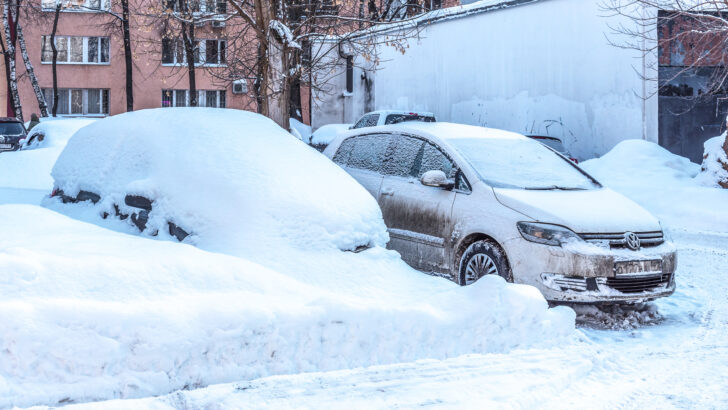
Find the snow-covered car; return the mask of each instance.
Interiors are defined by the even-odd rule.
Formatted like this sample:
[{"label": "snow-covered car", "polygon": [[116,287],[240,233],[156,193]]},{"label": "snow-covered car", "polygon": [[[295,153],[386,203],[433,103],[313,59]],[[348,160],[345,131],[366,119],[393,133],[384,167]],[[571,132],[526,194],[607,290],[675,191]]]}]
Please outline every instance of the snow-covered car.
[{"label": "snow-covered car", "polygon": [[22,122],[16,118],[12,117],[2,117],[0,120],[0,152],[7,151],[15,151],[19,149],[27,135],[26,130]]},{"label": "snow-covered car", "polygon": [[672,294],[675,288],[676,248],[665,236],[659,221],[636,203],[603,186],[575,164],[536,141],[515,133],[460,124],[409,122],[401,124],[348,131],[331,143],[324,153],[361,183],[379,203],[391,238],[388,246],[400,253],[405,261],[417,269],[448,277],[462,285],[470,284],[487,274],[501,275],[505,280],[536,286],[549,301],[605,303],[649,300]]},{"label": "snow-covered car", "polygon": [[579,161],[571,155],[571,154],[565,147],[563,143],[559,138],[547,136],[539,135],[534,135],[526,134],[527,137],[535,140],[551,148],[555,151],[563,155],[568,158],[575,163],[579,164]]},{"label": "snow-covered car", "polygon": [[320,127],[314,131],[309,139],[308,144],[322,152],[336,137],[339,133],[344,132],[352,128],[352,124],[327,124]]},{"label": "snow-covered car", "polygon": [[[166,108],[137,111],[101,119],[81,129],[71,137],[52,170],[54,189],[45,205],[75,217],[127,232],[183,241],[208,249],[237,254],[237,250],[278,245],[282,241],[295,243],[299,246],[356,251],[386,244],[387,234],[377,205],[363,188],[341,169],[262,115],[238,110],[199,108]],[[216,144],[199,144],[202,136]]]},{"label": "snow-covered car", "polygon": [[382,110],[378,111],[375,111],[364,114],[351,128],[352,129],[385,125],[390,125],[408,121],[436,122],[436,119],[433,113],[427,112],[399,111],[393,110]]}]

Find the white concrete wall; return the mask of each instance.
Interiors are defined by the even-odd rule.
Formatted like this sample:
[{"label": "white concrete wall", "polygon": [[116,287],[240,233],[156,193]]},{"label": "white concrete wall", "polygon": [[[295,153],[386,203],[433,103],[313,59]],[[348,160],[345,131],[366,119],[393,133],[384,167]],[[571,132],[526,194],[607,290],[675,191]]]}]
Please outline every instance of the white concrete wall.
[{"label": "white concrete wall", "polygon": [[[621,140],[639,138],[657,141],[657,98],[642,99],[651,93],[650,84],[645,85],[638,73],[644,71],[641,53],[610,46],[606,37],[611,31],[606,24],[619,22],[605,17],[598,0],[544,0],[533,4],[455,19],[430,25],[422,32],[420,40],[412,39],[405,55],[394,49],[382,49],[382,61],[374,80],[374,104],[377,109],[406,109],[434,111],[439,120],[481,125],[526,133],[540,133],[560,137],[576,157],[584,159],[604,154]],[[328,113],[314,113],[315,126],[332,121],[330,113],[342,110],[329,100]],[[363,113],[364,107],[353,104],[348,110],[347,120]],[[363,92],[356,73],[354,95]]]}]

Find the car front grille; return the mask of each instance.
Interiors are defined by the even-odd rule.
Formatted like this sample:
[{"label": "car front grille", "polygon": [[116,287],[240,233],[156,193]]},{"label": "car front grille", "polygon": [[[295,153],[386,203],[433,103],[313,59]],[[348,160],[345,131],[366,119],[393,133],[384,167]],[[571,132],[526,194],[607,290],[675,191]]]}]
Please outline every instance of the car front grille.
[{"label": "car front grille", "polygon": [[[625,248],[626,244],[625,233],[580,233],[579,236],[586,241],[598,244],[608,244],[610,248]],[[640,247],[651,247],[661,245],[664,241],[663,231],[653,231],[651,232],[637,232],[635,233],[640,240]]]},{"label": "car front grille", "polygon": [[638,293],[648,291],[660,286],[667,286],[670,282],[671,278],[671,274],[666,274],[648,275],[606,278],[606,285],[623,293]]}]

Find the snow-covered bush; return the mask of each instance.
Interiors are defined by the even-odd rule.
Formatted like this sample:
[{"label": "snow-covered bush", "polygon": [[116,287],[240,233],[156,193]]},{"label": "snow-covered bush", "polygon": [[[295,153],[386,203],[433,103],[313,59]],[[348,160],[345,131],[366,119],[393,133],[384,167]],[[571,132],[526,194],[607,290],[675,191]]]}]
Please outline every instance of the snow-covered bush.
[{"label": "snow-covered bush", "polygon": [[[78,216],[79,209],[86,209],[85,216],[107,217],[112,226],[118,215],[131,230],[135,224],[145,235],[167,237],[175,234],[175,226],[190,234],[186,241],[207,249],[228,251],[275,246],[282,241],[308,248],[334,248],[352,250],[362,246],[384,246],[388,238],[377,202],[344,171],[262,115],[236,110],[193,108],[163,108],[126,113],[100,120],[82,129],[72,137],[52,171],[56,188],[63,194],[46,201],[47,206]],[[90,199],[82,204],[63,204],[59,200]]]},{"label": "snow-covered bush", "polygon": [[720,136],[715,137],[708,140],[704,143],[704,155],[700,173],[696,179],[701,183],[707,186],[720,187],[728,189],[728,139],[725,133]]}]

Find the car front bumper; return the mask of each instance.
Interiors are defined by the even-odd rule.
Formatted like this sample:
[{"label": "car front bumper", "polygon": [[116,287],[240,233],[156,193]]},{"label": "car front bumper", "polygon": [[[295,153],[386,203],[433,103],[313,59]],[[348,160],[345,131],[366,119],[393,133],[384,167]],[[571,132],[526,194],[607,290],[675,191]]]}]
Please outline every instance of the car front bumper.
[{"label": "car front bumper", "polygon": [[[538,288],[547,300],[554,302],[589,303],[636,303],[667,296],[674,292],[676,286],[675,277],[677,258],[675,246],[669,241],[657,246],[643,248],[637,251],[622,249],[615,250],[585,242],[563,247],[542,245],[519,239],[514,239],[505,244],[515,282],[532,285]],[[660,268],[644,272],[618,273],[618,266],[636,261],[648,261],[656,263]]]}]

